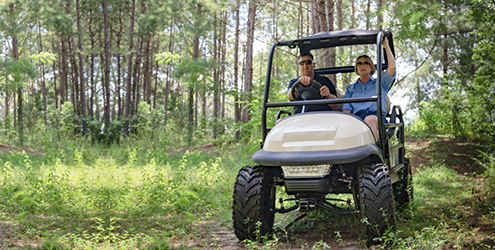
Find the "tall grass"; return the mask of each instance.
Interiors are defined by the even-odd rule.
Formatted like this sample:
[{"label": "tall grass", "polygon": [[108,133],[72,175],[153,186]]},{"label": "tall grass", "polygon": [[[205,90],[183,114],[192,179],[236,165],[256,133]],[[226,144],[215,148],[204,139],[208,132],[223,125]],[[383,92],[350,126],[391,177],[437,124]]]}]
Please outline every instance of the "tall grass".
[{"label": "tall grass", "polygon": [[14,225],[9,227],[11,234],[19,236],[8,239],[12,241],[21,241],[28,245],[38,242],[43,248],[64,249],[167,249],[171,246],[166,242],[172,237],[189,237],[199,230],[193,223],[198,220],[214,220],[219,224],[230,223],[231,190],[237,171],[241,166],[249,163],[252,150],[240,144],[217,146],[204,151],[194,147],[173,153],[170,146],[163,142],[167,138],[140,138],[132,140],[122,140],[120,144],[105,146],[94,144],[89,140],[81,138],[70,141],[57,139],[57,135],[52,134],[44,137],[44,155],[29,154],[18,149],[0,154],[0,213],[5,224]]}]

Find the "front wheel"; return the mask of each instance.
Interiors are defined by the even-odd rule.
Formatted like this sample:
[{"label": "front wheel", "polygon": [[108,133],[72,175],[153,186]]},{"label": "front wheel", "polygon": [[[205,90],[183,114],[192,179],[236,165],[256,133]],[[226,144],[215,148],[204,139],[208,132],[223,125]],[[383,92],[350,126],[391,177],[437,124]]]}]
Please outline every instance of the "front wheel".
[{"label": "front wheel", "polygon": [[275,198],[275,189],[274,178],[277,174],[277,168],[271,168],[259,166],[245,166],[239,170],[235,183],[233,198],[233,224],[235,234],[239,240],[250,239],[255,239],[260,236],[270,233],[272,231],[274,220]]},{"label": "front wheel", "polygon": [[387,166],[383,164],[375,164],[370,166],[363,166],[359,168],[358,175],[360,210],[362,217],[362,232],[363,238],[369,241],[373,241],[377,238],[380,237],[389,229],[395,230],[396,223],[394,202],[392,186]]}]

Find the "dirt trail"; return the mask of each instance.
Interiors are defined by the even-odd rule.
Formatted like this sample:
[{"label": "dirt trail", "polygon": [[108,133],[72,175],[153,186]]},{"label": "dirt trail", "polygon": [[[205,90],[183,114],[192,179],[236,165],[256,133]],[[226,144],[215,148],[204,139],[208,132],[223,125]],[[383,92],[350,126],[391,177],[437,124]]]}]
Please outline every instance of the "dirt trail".
[{"label": "dirt trail", "polygon": [[[302,220],[302,225],[295,229],[291,227],[289,235],[288,241],[283,241],[269,246],[260,244],[255,247],[238,241],[233,232],[232,228],[228,226],[220,227],[213,225],[208,225],[208,228],[204,228],[205,232],[205,236],[185,242],[176,242],[172,244],[176,247],[184,246],[188,248],[205,249],[343,249],[350,250],[373,249],[378,246],[367,247],[360,239],[360,228],[358,214],[354,217],[344,216],[339,217],[332,214],[328,214],[329,219],[323,222],[309,216]],[[440,137],[426,138],[406,137],[406,157],[410,158],[413,172],[417,169],[426,165],[432,161],[442,161],[454,169],[460,174],[467,174],[481,171],[474,158],[479,155],[478,150],[484,149],[475,141],[471,142],[461,142],[452,138]],[[340,237],[337,237],[337,231]]]},{"label": "dirt trail", "polygon": [[[305,218],[289,229],[289,236],[278,243],[270,243],[249,245],[249,243],[241,243],[236,237],[230,225],[219,225],[211,221],[200,226],[201,235],[192,236],[189,240],[170,241],[170,245],[179,249],[345,249],[350,250],[373,249],[377,246],[367,248],[360,238],[360,228],[359,215],[339,216],[328,213],[316,215],[318,219],[311,215]],[[424,138],[406,137],[406,157],[410,158],[413,171],[427,165],[433,161],[441,161],[454,169],[461,174],[468,174],[481,171],[474,158],[478,158],[479,150],[484,150],[476,141],[470,142],[461,142],[454,139],[442,137]],[[9,249],[17,247],[21,248],[27,245],[36,246],[40,242],[14,242],[4,246],[2,241],[10,239],[11,225],[0,222],[0,249]],[[0,143],[0,153],[17,152],[24,150],[29,154],[43,155],[41,152],[28,149],[19,149]],[[215,144],[202,145],[198,150],[212,150]],[[178,151],[172,153],[182,153]]]}]

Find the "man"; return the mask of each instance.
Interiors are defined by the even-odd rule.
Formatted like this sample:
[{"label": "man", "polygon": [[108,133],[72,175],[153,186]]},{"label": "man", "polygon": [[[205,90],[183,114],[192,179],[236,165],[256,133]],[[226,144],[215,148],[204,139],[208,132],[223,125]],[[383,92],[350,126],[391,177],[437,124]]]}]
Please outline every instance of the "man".
[{"label": "man", "polygon": [[[323,86],[319,89],[319,93],[323,99],[335,99],[339,98],[335,87],[333,83],[326,77],[315,74],[314,70],[313,55],[309,52],[302,52],[299,57],[298,68],[300,72],[301,77],[293,79],[289,82],[288,91],[288,97],[290,101],[301,100],[296,90],[293,97],[291,91],[291,87],[299,80],[303,86],[308,86],[312,83],[310,81],[314,79]],[[314,111],[329,111],[333,110],[340,111],[343,104],[320,104],[318,105],[306,105],[305,112]],[[302,109],[302,106],[295,106],[294,113],[301,113]]]}]

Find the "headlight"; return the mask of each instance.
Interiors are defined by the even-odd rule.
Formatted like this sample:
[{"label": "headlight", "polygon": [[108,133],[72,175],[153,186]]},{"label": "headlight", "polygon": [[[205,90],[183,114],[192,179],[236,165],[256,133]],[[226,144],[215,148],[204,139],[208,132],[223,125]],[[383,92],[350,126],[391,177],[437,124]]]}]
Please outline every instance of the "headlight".
[{"label": "headlight", "polygon": [[323,165],[319,165],[299,166],[282,166],[283,171],[285,177],[322,177],[329,174],[331,170],[331,165],[327,164]]}]

